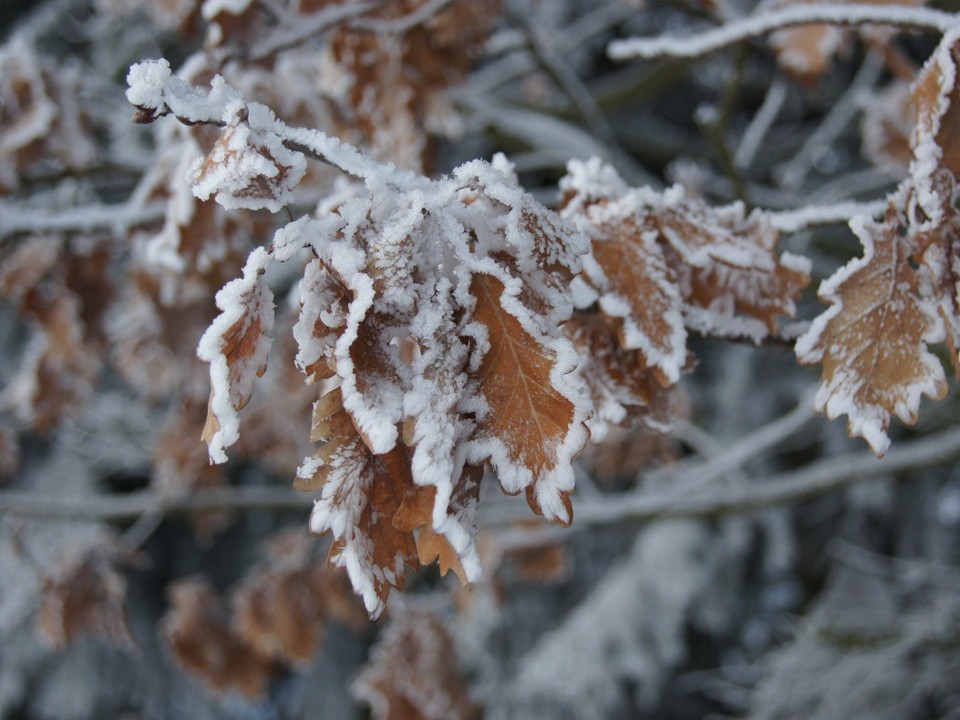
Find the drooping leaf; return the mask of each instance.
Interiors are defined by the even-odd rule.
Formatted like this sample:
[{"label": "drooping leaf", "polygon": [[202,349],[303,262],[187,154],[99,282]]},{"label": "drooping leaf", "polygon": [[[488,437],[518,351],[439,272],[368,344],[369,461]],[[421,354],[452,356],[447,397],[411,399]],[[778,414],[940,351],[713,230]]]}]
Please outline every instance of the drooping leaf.
[{"label": "drooping leaf", "polygon": [[262,696],[270,681],[273,669],[246,646],[229,624],[219,596],[210,584],[202,578],[189,577],[168,585],[167,592],[171,605],[161,622],[162,638],[173,659],[182,669],[197,677],[216,692],[238,691],[250,699]]},{"label": "drooping leaf", "polygon": [[479,393],[490,408],[472,436],[471,462],[489,458],[507,492],[517,493],[524,489],[532,506],[547,516],[568,524],[573,519],[569,496],[573,489],[572,458],[581,450],[586,439],[586,431],[577,421],[577,404],[557,389],[558,381],[575,367],[575,360],[560,356],[557,347],[535,334],[523,308],[501,279],[491,274],[476,273],[471,281],[470,292],[476,301],[473,318],[485,328],[489,346],[475,375],[479,382]]},{"label": "drooping leaf", "polygon": [[406,448],[400,445],[383,455],[375,455],[363,441],[349,413],[343,408],[341,391],[337,388],[326,394],[315,406],[312,439],[323,442],[317,451],[305,461],[298,473],[297,485],[300,489],[323,490],[311,516],[310,527],[316,533],[332,532],[334,540],[330,555],[331,563],[346,568],[355,589],[362,597],[369,613],[375,618],[381,613],[391,587],[403,588],[406,576],[406,567],[419,568],[415,541],[411,530],[395,527],[394,517],[404,501],[415,489],[410,472]]},{"label": "drooping leaf", "polygon": [[43,592],[37,617],[37,623],[42,635],[53,648],[62,650],[82,634],[93,634],[123,648],[133,648],[133,640],[127,623],[125,607],[126,583],[110,562],[110,558],[101,549],[93,548],[79,556],[55,573],[43,578]]},{"label": "drooping leaf", "polygon": [[351,686],[353,695],[369,704],[374,720],[471,720],[479,715],[480,709],[470,697],[467,686],[457,666],[452,639],[441,621],[428,611],[410,610],[394,618],[373,649],[369,661]]},{"label": "drooping leaf", "polygon": [[211,461],[226,462],[225,448],[233,444],[239,437],[239,419],[237,414],[247,403],[252,393],[255,379],[265,373],[274,320],[272,292],[263,282],[261,277],[270,261],[270,255],[262,248],[257,248],[250,254],[242,278],[232,281],[217,293],[216,302],[222,312],[205,332],[198,346],[198,356],[210,364],[211,390],[207,420],[202,439],[208,444]]},{"label": "drooping leaf", "polygon": [[922,394],[939,400],[947,391],[941,362],[926,348],[928,343],[942,339],[942,324],[933,305],[918,295],[918,276],[911,263],[912,237],[901,233],[901,219],[894,200],[882,223],[861,218],[851,225],[864,246],[864,257],[852,260],[821,285],[819,296],[831,305],[795,344],[799,362],[823,364],[823,380],[814,404],[832,418],[847,414],[850,435],[863,437],[878,455],[883,455],[890,444],[886,432],[893,414],[910,425],[916,421]]}]

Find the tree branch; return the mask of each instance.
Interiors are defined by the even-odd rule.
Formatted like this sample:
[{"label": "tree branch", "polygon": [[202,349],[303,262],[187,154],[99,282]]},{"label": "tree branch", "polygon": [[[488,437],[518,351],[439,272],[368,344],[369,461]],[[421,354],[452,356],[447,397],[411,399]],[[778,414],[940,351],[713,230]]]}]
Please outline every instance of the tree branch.
[{"label": "tree branch", "polygon": [[854,26],[868,24],[894,25],[943,33],[959,24],[956,14],[931,9],[885,5],[847,5],[803,4],[756,14],[708,30],[693,36],[660,36],[649,38],[634,37],[612,42],[608,47],[607,54],[613,61],[623,61],[635,58],[651,59],[660,57],[677,58],[696,58],[740,42],[768,34],[787,27],[822,23]]},{"label": "tree branch", "polygon": [[[714,517],[747,513],[778,505],[807,501],[856,484],[899,473],[911,472],[960,460],[960,429],[951,429],[925,438],[896,446],[881,460],[865,451],[859,451],[821,460],[801,469],[772,476],[761,481],[734,485],[714,486],[707,490],[679,497],[675,494],[654,494],[641,490],[624,495],[608,496],[574,504],[574,530],[622,522],[646,522],[681,518]],[[525,515],[500,507],[495,514],[481,515],[481,528],[510,526]],[[522,544],[537,544],[562,536],[563,530],[547,527],[516,532],[526,539],[515,539]]]},{"label": "tree branch", "polygon": [[26,234],[37,235],[47,233],[87,233],[98,230],[111,230],[118,235],[123,235],[133,227],[148,225],[162,220],[166,212],[166,203],[156,202],[141,206],[125,203],[110,205],[89,205],[61,210],[39,209],[24,207],[12,202],[0,201],[0,240]]}]

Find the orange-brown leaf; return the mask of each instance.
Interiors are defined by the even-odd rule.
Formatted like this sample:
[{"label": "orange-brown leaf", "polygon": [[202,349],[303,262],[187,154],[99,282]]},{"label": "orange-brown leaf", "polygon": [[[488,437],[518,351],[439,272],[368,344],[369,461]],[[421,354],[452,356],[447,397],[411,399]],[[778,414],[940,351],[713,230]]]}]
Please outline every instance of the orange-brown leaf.
[{"label": "orange-brown leaf", "polygon": [[572,510],[569,497],[572,487],[571,459],[582,447],[588,437],[577,421],[577,408],[571,398],[555,386],[559,360],[556,351],[525,328],[517,317],[504,308],[505,288],[503,281],[489,274],[477,273],[471,281],[470,292],[476,300],[473,318],[487,328],[489,346],[475,375],[480,383],[479,391],[489,407],[489,412],[475,432],[475,439],[490,457],[505,489],[513,494],[527,488],[532,509],[562,522],[571,522]]},{"label": "orange-brown leaf", "polygon": [[198,578],[187,578],[171,584],[167,590],[171,606],[161,622],[163,640],[177,664],[186,671],[196,676],[216,692],[235,690],[250,698],[256,698],[263,694],[270,680],[272,668],[246,646],[227,621],[219,598],[208,582]]},{"label": "orange-brown leaf", "polygon": [[[653,369],[666,385],[678,381],[686,356],[686,333],[683,323],[680,294],[654,233],[638,228],[634,218],[628,217],[622,221],[606,223],[597,229],[592,246],[593,256],[605,275],[599,289],[603,294],[600,300],[601,308],[610,316],[623,318],[619,339],[626,350],[639,350],[643,360],[643,367]],[[618,307],[625,301],[626,308]]]},{"label": "orange-brown leaf", "polygon": [[900,233],[901,223],[894,199],[883,223],[863,222],[855,228],[864,246],[864,257],[853,260],[820,286],[820,297],[833,305],[815,320],[808,333],[796,341],[797,358],[804,363],[823,363],[823,381],[816,399],[816,407],[832,417],[846,413],[851,436],[863,436],[878,455],[882,455],[890,444],[886,432],[893,413],[909,425],[916,421],[921,395],[940,399],[946,392],[944,373],[939,360],[927,350],[927,342],[941,332],[940,320],[934,308],[918,296],[918,276],[911,264],[912,240]]},{"label": "orange-brown leaf", "polygon": [[94,634],[122,647],[132,647],[133,641],[127,624],[124,605],[126,590],[126,583],[103,555],[94,550],[85,554],[55,575],[43,578],[43,592],[37,617],[38,626],[43,636],[54,649],[61,650],[83,634]]},{"label": "orange-brown leaf", "polygon": [[383,634],[372,652],[369,661],[351,687],[354,695],[370,704],[374,720],[470,720],[478,716],[480,708],[471,700],[467,686],[457,666],[453,643],[443,623],[433,615],[424,611],[409,611],[397,616]]}]

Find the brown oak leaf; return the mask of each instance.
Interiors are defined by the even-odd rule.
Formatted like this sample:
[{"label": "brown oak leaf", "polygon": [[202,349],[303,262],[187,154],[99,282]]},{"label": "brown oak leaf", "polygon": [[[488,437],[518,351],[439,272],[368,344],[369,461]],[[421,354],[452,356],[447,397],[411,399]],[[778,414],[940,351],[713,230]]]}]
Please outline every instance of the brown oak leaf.
[{"label": "brown oak leaf", "polygon": [[878,455],[883,455],[890,443],[886,433],[892,414],[909,424],[916,422],[921,395],[941,399],[947,388],[942,365],[926,346],[940,337],[942,326],[935,305],[919,295],[918,274],[912,264],[913,238],[900,232],[904,222],[898,210],[900,199],[894,197],[882,223],[861,218],[851,224],[864,246],[864,257],[852,260],[821,285],[818,295],[831,305],[796,343],[796,353],[800,363],[823,363],[823,381],[815,400],[816,407],[832,418],[847,414],[850,435],[863,437]]},{"label": "brown oak leaf", "polygon": [[399,444],[386,454],[376,455],[366,445],[358,432],[350,415],[343,407],[340,388],[327,392],[315,406],[311,439],[323,443],[301,467],[294,485],[302,490],[322,490],[322,497],[311,516],[311,530],[319,535],[330,531],[335,539],[330,552],[330,563],[346,568],[354,586],[362,597],[369,613],[375,618],[381,613],[391,587],[403,588],[406,577],[406,565],[419,570],[419,561],[413,532],[394,525],[394,518],[406,498],[417,490],[411,475],[406,447]]},{"label": "brown oak leaf", "polygon": [[53,648],[61,650],[82,634],[91,633],[129,650],[134,645],[127,623],[125,609],[126,583],[102,548],[94,548],[82,554],[55,574],[42,578],[43,590],[37,617],[38,626],[42,635]]},{"label": "brown oak leaf", "polygon": [[586,440],[586,431],[577,427],[575,404],[554,387],[554,376],[573,370],[573,363],[565,368],[555,349],[531,333],[511,311],[516,301],[507,291],[503,281],[491,274],[476,273],[471,281],[470,292],[476,301],[473,317],[486,328],[489,347],[474,375],[480,382],[479,391],[486,401],[490,411],[475,431],[473,441],[488,453],[506,491],[516,493],[526,488],[528,501],[534,509],[567,524],[573,519],[570,497],[573,487],[559,479],[557,470],[581,450]]},{"label": "brown oak leaf", "polygon": [[395,617],[377,642],[366,665],[351,686],[352,695],[370,704],[374,720],[472,720],[479,715],[480,709],[473,701],[455,660],[455,647],[443,623],[434,614],[421,610],[408,610]]},{"label": "brown oak leaf", "polygon": [[251,254],[244,268],[243,277],[228,283],[216,296],[217,305],[222,311],[201,338],[197,352],[198,356],[210,364],[211,390],[207,420],[203,433],[203,440],[208,444],[211,461],[226,462],[225,449],[239,438],[238,413],[248,402],[252,393],[254,380],[265,372],[274,320],[273,307],[273,294],[261,279],[271,256],[262,248],[257,248]]},{"label": "brown oak leaf", "polygon": [[250,699],[261,696],[270,682],[272,667],[248,647],[230,626],[218,594],[205,579],[191,576],[168,585],[167,592],[171,605],[161,622],[162,637],[175,662],[184,670],[197,677],[216,692],[238,691]]}]

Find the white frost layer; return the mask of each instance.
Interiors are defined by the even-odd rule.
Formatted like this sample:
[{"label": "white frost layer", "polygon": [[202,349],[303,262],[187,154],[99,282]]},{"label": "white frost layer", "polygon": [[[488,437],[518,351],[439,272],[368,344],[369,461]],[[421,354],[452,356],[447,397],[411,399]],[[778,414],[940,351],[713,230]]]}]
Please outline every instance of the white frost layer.
[{"label": "white frost layer", "polygon": [[[250,255],[243,270],[243,276],[227,283],[216,295],[216,305],[222,311],[201,337],[197,351],[199,357],[210,364],[211,393],[210,410],[220,426],[209,442],[209,454],[212,462],[221,463],[228,459],[225,450],[239,439],[239,410],[249,399],[255,379],[265,368],[272,340],[269,335],[273,328],[274,319],[273,293],[260,279],[271,259],[265,249],[257,247]],[[242,358],[228,358],[223,352],[226,341],[225,337],[237,323],[243,322],[242,332],[246,332],[252,324],[257,324],[262,331],[251,354]]]}]

